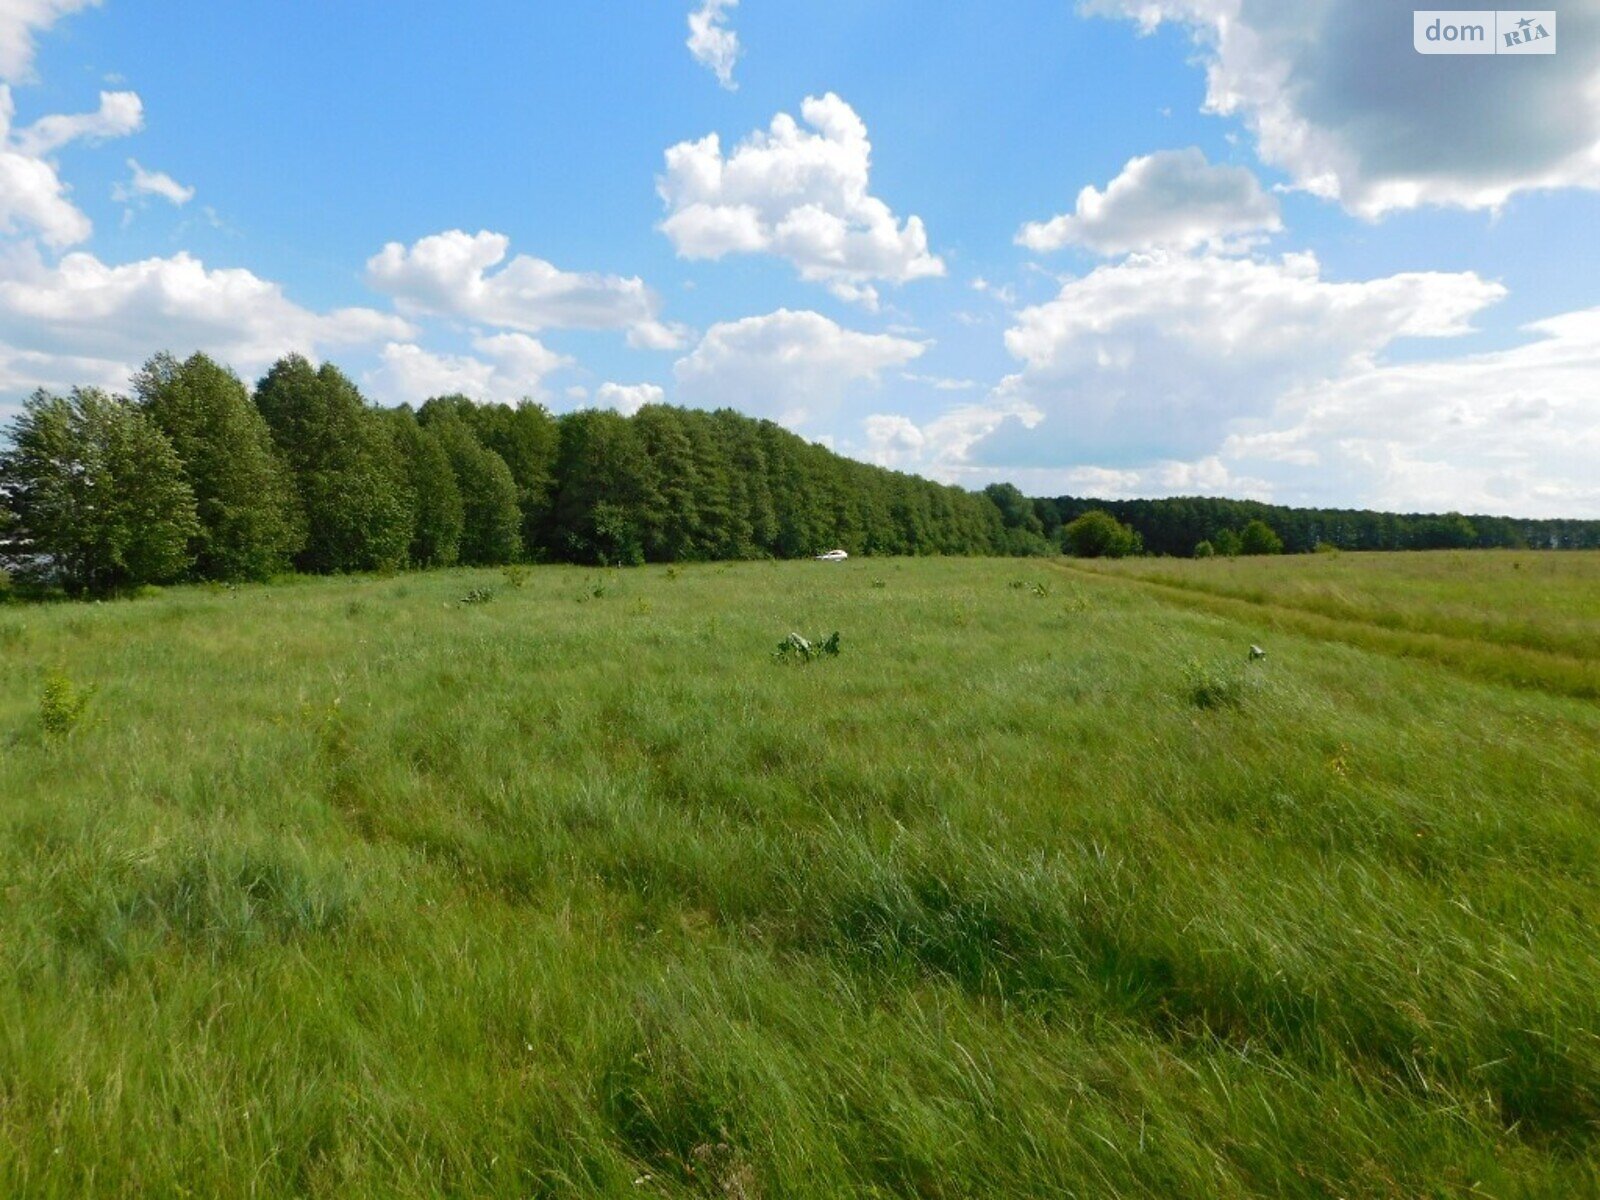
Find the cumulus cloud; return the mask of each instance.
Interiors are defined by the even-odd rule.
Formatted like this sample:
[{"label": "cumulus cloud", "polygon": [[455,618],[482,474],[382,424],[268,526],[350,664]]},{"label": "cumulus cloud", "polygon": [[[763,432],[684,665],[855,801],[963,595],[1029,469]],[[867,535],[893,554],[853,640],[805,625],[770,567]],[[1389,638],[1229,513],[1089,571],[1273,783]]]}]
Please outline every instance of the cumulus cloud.
[{"label": "cumulus cloud", "polygon": [[770,253],[790,260],[805,281],[824,283],[842,298],[875,307],[878,283],[898,284],[945,274],[944,262],[930,253],[923,221],[914,215],[900,222],[885,202],[869,193],[871,146],[865,124],[846,102],[833,93],[805,99],[801,110],[806,129],[786,113],[774,117],[769,130],[752,133],[724,157],[717,133],[667,149],[665,174],[658,179],[658,191],[669,212],[660,227],[683,258],[717,260],[728,254]]},{"label": "cumulus cloud", "polygon": [[92,235],[92,222],[68,198],[68,188],[60,179],[51,163],[0,147],[0,232],[8,234],[34,232],[52,247],[59,248],[81,243]]},{"label": "cumulus cloud", "polygon": [[[92,235],[92,222],[69,198],[70,190],[60,177],[54,163],[41,156],[77,138],[104,138],[134,132],[142,123],[142,106],[134,93],[102,93],[100,109],[96,113],[73,116],[48,116],[22,130],[13,130],[14,105],[10,87],[0,83],[0,233],[35,233],[54,249],[80,244]],[[0,56],[3,52],[4,26],[0,20]]]},{"label": "cumulus cloud", "polygon": [[1399,0],[1316,0],[1306,3],[1258,3],[1253,0],[1081,0],[1086,13],[1134,19],[1146,32],[1170,21],[1190,30],[1207,69],[1207,110],[1245,120],[1263,160],[1286,171],[1298,187],[1369,217],[1427,204],[1495,208],[1520,191],[1557,187],[1600,187],[1600,9],[1593,0],[1580,0],[1561,9],[1562,52],[1532,62],[1488,56],[1426,56],[1415,54],[1412,42],[1412,3]]},{"label": "cumulus cloud", "polygon": [[876,384],[884,371],[903,367],[925,353],[925,343],[885,334],[868,334],[845,329],[816,312],[781,310],[772,313],[714,325],[691,353],[677,362],[674,371],[681,399],[706,406],[733,406],[753,415],[770,417],[794,428],[831,416],[854,389]]},{"label": "cumulus cloud", "polygon": [[725,26],[729,11],[737,7],[738,0],[705,0],[700,7],[689,14],[688,23],[690,34],[686,44],[695,60],[712,71],[722,86],[729,90],[737,90],[737,84],[733,77],[734,67],[741,54],[740,40],[736,32]]},{"label": "cumulus cloud", "polygon": [[1068,493],[1109,497],[1216,494],[1316,505],[1350,505],[1402,511],[1455,510],[1541,516],[1600,515],[1600,308],[1569,313],[1529,325],[1526,343],[1495,352],[1384,362],[1384,351],[1401,338],[1451,338],[1468,332],[1476,315],[1505,296],[1504,289],[1471,273],[1403,274],[1355,282],[1327,281],[1309,254],[1267,259],[1203,255],[1137,255],[1064,284],[1055,300],[1016,313],[1006,344],[1023,365],[976,410],[1032,409],[1034,420],[1001,420],[975,438],[935,445],[928,428],[901,417],[873,417],[866,426],[868,457],[973,485],[1003,477],[1036,494]]},{"label": "cumulus cloud", "polygon": [[0,5],[0,80],[22,80],[30,78],[35,48],[35,34],[47,30],[61,17],[98,5],[99,0],[5,0]]},{"label": "cumulus cloud", "polygon": [[612,382],[606,382],[597,389],[594,396],[595,403],[600,407],[612,408],[626,416],[630,416],[646,405],[663,403],[665,398],[664,389],[658,385],[648,383],[629,385],[622,385]]},{"label": "cumulus cloud", "polygon": [[436,396],[463,395],[481,402],[514,402],[526,398],[542,398],[546,375],[572,365],[572,360],[553,351],[527,334],[509,333],[472,339],[472,348],[481,356],[432,353],[413,343],[388,343],[380,353],[378,367],[363,376],[363,383],[375,398],[393,404],[408,403],[416,405]]},{"label": "cumulus cloud", "polygon": [[126,204],[148,197],[156,197],[180,207],[192,200],[195,194],[195,188],[178,183],[173,177],[163,172],[147,170],[135,160],[129,159],[127,163],[132,175],[127,182],[114,185],[112,194],[115,201]]},{"label": "cumulus cloud", "polygon": [[652,349],[676,349],[684,343],[683,331],[658,320],[659,300],[640,278],[564,271],[541,259],[521,254],[507,261],[511,241],[505,235],[484,231],[474,234],[453,230],[420,239],[409,248],[394,241],[367,262],[367,277],[372,287],[393,297],[403,314],[452,317],[525,333],[537,333],[549,328],[626,329],[630,346]]},{"label": "cumulus cloud", "polygon": [[1106,256],[1163,248],[1188,250],[1282,229],[1278,201],[1262,189],[1254,173],[1243,167],[1211,164],[1197,147],[1132,158],[1104,191],[1088,185],[1078,195],[1075,212],[1025,225],[1016,237],[1017,243],[1037,252],[1051,252],[1074,244]]},{"label": "cumulus cloud", "polygon": [[1527,327],[1529,341],[1509,349],[1457,358],[1370,367],[1285,396],[1267,422],[1229,437],[1219,451],[1225,461],[1274,480],[1277,495],[1293,503],[1339,503],[1355,498],[1364,505],[1391,510],[1509,513],[1534,517],[1600,517],[1600,337],[1600,307],[1541,320]]},{"label": "cumulus cloud", "polygon": [[88,381],[124,386],[129,371],[157,349],[202,350],[251,373],[288,351],[315,353],[325,349],[413,337],[413,327],[399,317],[363,308],[347,308],[319,314],[287,299],[281,286],[241,269],[211,269],[187,253],[112,266],[85,252],[69,253],[52,266],[30,244],[9,247],[0,257],[0,369],[10,389]]},{"label": "cumulus cloud", "polygon": [[1054,300],[1018,311],[1005,343],[1023,369],[1002,381],[998,396],[1037,405],[1049,414],[1049,437],[1024,439],[1003,448],[992,439],[988,451],[1016,456],[1019,463],[1034,463],[1041,452],[1059,455],[1063,446],[1104,463],[1183,459],[1212,451],[1237,422],[1266,415],[1283,394],[1369,366],[1397,338],[1447,338],[1471,332],[1471,318],[1505,295],[1503,287],[1471,273],[1406,273],[1359,282],[1325,281],[1315,255],[1290,254],[1278,259],[1156,254],[1135,256],[1065,283]]},{"label": "cumulus cloud", "polygon": [[1044,420],[1044,412],[1025,402],[962,405],[948,410],[921,425],[903,414],[874,414],[865,418],[861,425],[865,440],[858,456],[878,465],[915,472],[946,482],[970,483],[973,469],[968,460],[974,447],[1010,423],[1020,432],[1032,430]]}]

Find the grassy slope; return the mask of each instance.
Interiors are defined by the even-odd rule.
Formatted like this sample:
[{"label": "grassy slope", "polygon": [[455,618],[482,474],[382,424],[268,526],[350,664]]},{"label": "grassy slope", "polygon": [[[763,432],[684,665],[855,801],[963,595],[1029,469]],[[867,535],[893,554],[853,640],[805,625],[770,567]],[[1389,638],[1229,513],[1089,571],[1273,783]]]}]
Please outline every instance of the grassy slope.
[{"label": "grassy slope", "polygon": [[[1594,705],[1175,606],[1124,582],[1012,562],[851,562],[598,573],[547,567],[512,589],[491,572],[303,583],[233,592],[180,589],[137,603],[0,612],[0,1194],[13,1195],[1287,1195],[1586,1195],[1600,1187],[1600,824],[1600,712]],[[99,688],[71,737],[46,738],[36,715],[44,672]],[[790,630],[844,633],[844,656],[802,668],[775,665],[769,651]],[[1239,701],[1197,708],[1192,661]],[[1242,666],[1252,640],[1269,645],[1265,664]],[[455,603],[486,584],[493,603]]]},{"label": "grassy slope", "polygon": [[1143,559],[1073,564],[1074,568],[1136,581],[1185,604],[1369,648],[1443,662],[1489,680],[1538,687],[1586,699],[1600,699],[1600,554],[1497,552],[1348,555],[1196,561]]},{"label": "grassy slope", "polygon": [[1098,569],[1264,604],[1273,604],[1393,629],[1426,632],[1600,661],[1600,554],[1488,551],[1374,554],[1339,554],[1293,557],[1210,560],[1136,559],[1091,564]]}]

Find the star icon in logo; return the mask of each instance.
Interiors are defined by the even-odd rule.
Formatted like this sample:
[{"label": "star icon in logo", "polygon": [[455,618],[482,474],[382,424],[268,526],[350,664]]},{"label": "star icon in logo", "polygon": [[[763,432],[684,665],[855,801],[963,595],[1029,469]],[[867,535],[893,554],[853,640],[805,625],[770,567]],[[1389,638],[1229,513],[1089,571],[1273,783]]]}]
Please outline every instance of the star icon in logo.
[{"label": "star icon in logo", "polygon": [[1519,29],[1527,30],[1529,26],[1533,25],[1534,21],[1531,19],[1525,17],[1518,22]]}]

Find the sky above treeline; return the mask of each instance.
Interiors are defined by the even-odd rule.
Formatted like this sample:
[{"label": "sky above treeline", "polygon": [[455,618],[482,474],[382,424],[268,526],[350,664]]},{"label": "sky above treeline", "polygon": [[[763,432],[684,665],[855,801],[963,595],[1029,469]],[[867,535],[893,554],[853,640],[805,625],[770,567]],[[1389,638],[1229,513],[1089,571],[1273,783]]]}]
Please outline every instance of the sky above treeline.
[{"label": "sky above treeline", "polygon": [[1600,518],[1600,0],[1563,5],[1553,56],[1420,56],[1413,50],[1412,5],[1383,0],[1006,0],[594,0],[577,6],[482,0],[440,6],[372,0],[0,0],[0,417],[36,388],[127,387],[130,370],[155,351],[207,351],[252,379],[285,351],[336,362],[383,405],[457,392],[484,400],[536,399],[555,410],[665,402],[766,416],[853,457],[974,487],[1005,479],[1036,495],[1225,495],[1304,504]]}]

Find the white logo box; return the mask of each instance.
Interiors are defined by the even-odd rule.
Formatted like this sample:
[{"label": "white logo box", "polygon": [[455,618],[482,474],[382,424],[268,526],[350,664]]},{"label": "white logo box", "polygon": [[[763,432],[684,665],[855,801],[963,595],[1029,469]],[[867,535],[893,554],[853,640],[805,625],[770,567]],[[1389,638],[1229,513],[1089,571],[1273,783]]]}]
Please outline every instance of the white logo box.
[{"label": "white logo box", "polygon": [[1423,54],[1552,54],[1556,53],[1557,15],[1556,10],[1415,10],[1414,15],[1414,45],[1417,52]]}]

